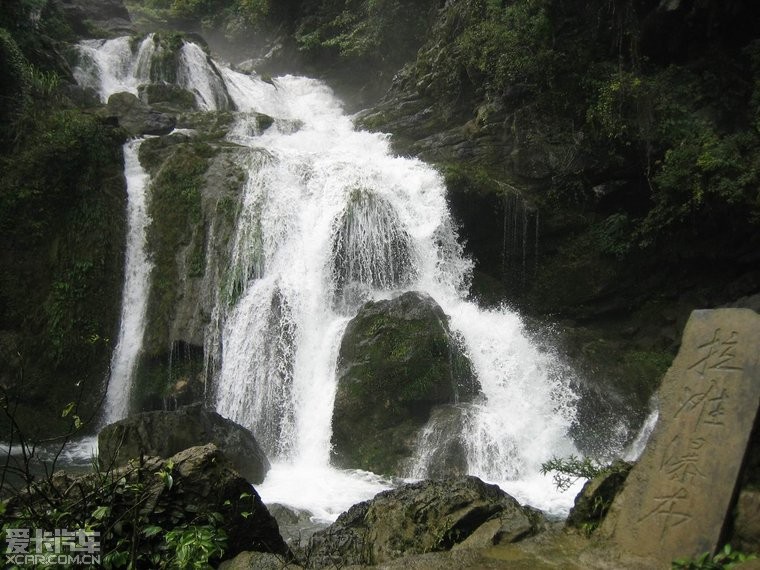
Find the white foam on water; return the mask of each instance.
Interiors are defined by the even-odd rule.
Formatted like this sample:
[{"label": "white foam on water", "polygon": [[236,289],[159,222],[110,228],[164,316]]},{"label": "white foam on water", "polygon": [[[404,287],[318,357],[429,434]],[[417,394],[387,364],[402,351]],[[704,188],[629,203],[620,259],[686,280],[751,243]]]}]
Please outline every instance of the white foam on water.
[{"label": "white foam on water", "polygon": [[356,503],[370,499],[380,492],[392,488],[392,484],[387,480],[370,472],[357,470],[350,471],[338,470],[327,465],[316,466],[311,463],[299,464],[288,462],[274,463],[263,484],[255,486],[265,504],[278,503],[310,512],[314,521],[329,523],[334,522],[337,517]]}]

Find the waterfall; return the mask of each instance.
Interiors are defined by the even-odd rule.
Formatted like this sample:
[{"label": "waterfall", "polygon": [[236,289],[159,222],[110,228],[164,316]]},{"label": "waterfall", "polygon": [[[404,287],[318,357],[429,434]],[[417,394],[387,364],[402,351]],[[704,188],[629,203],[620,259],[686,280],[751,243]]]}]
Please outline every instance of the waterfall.
[{"label": "waterfall", "polygon": [[[221,353],[215,379],[216,407],[222,414],[252,429],[275,461],[275,468],[261,489],[262,495],[293,504],[299,491],[285,489],[284,481],[303,488],[308,481],[295,482],[294,471],[327,476],[337,353],[345,325],[365,300],[386,298],[405,290],[423,290],[432,296],[449,316],[454,334],[461,338],[481,385],[484,398],[461,406],[464,448],[469,472],[498,484],[522,500],[556,513],[566,511],[574,497],[556,493],[549,478],[540,475],[540,464],[554,455],[577,453],[567,433],[574,419],[576,396],[571,388],[572,372],[530,340],[518,315],[505,309],[486,311],[465,300],[471,262],[464,257],[445,199],[445,187],[438,172],[417,160],[393,156],[384,135],[356,131],[329,90],[317,80],[288,76],[275,79],[273,85],[222,68],[222,72],[237,109],[273,114],[276,123],[263,133],[254,128],[255,114],[240,113],[230,139],[251,147],[246,188],[232,255],[232,281],[224,298],[233,299],[220,320]],[[525,258],[534,252],[528,243],[537,231],[536,217],[515,201],[508,231],[515,234],[521,256],[517,268],[525,274]],[[424,458],[433,456],[430,447],[441,441],[428,425],[413,474],[425,476]]]},{"label": "waterfall", "polygon": [[104,103],[109,96],[117,92],[128,92],[137,95],[139,85],[150,80],[151,59],[156,51],[152,33],[141,41],[135,53],[132,38],[123,37],[106,40],[83,40],[78,46],[80,61],[73,71],[75,79],[79,85],[95,89]]},{"label": "waterfall", "polygon": [[[211,62],[197,46],[184,42],[176,81],[195,94],[199,109],[236,108],[238,112],[227,139],[250,150],[240,166],[248,172],[226,275],[220,279],[216,304],[204,343],[213,378],[210,393],[218,412],[250,429],[267,451],[274,466],[258,490],[265,500],[307,509],[320,518],[333,519],[349,506],[391,485],[371,473],[338,471],[329,465],[332,411],[336,390],[336,363],[343,330],[365,301],[383,299],[408,290],[425,291],[444,309],[482,388],[481,398],[458,404],[461,448],[467,472],[499,485],[522,501],[560,515],[572,504],[574,493],[558,494],[550,478],[540,475],[541,463],[551,457],[577,453],[567,432],[575,418],[576,396],[571,387],[573,376],[551,353],[530,339],[518,314],[505,309],[484,310],[466,299],[473,264],[463,253],[447,203],[442,175],[419,160],[394,156],[386,135],[357,131],[328,87],[314,79],[286,75],[267,82]],[[145,39],[128,59],[121,43],[84,44],[83,49],[97,65],[84,65],[77,72],[83,82],[96,84],[103,98],[115,90],[131,90],[142,81]],[[522,256],[518,269],[525,275],[532,218],[537,236],[537,218],[516,205],[505,217],[505,232],[515,236]],[[425,463],[441,440],[432,436],[436,426],[429,426],[420,439],[416,476],[426,476]],[[126,68],[138,74],[118,84],[109,78],[126,76]],[[274,120],[262,129],[261,114]]]},{"label": "waterfall", "polygon": [[647,443],[657,424],[659,417],[659,411],[656,400],[651,403],[651,410],[638,432],[626,451],[623,455],[623,459],[627,461],[633,462],[637,461],[643,452]]},{"label": "waterfall", "polygon": [[78,44],[79,61],[72,72],[79,86],[95,88],[103,102],[107,102],[109,96],[118,92],[128,92],[138,96],[140,86],[149,83],[173,83],[189,91],[194,95],[198,109],[206,111],[229,109],[230,101],[224,80],[218,68],[197,44],[183,40],[176,58],[167,58],[166,49],[157,42],[156,34],[148,34],[138,44],[132,37],[123,37],[106,40],[84,40]]},{"label": "waterfall", "polygon": [[203,50],[197,44],[185,42],[180,50],[177,74],[177,83],[195,95],[199,110],[226,110],[229,106],[229,101],[223,80],[216,67]]},{"label": "waterfall", "polygon": [[147,192],[149,177],[139,163],[138,154],[141,138],[124,144],[125,175],[127,183],[128,204],[127,209],[127,223],[128,229],[124,270],[125,276],[123,288],[120,326],[117,344],[112,357],[111,370],[102,421],[104,425],[120,420],[127,416],[129,409],[132,381],[140,352],[144,336],[150,274],[152,267],[146,252],[146,230],[149,220],[147,213]]}]

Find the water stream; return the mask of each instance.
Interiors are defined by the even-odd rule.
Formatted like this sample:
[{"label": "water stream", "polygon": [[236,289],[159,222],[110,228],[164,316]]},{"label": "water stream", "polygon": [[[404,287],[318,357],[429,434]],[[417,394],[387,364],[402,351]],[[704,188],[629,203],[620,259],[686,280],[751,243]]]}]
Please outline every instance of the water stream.
[{"label": "water stream", "polygon": [[111,370],[101,424],[106,425],[126,417],[129,409],[132,381],[142,346],[145,326],[150,274],[153,266],[146,253],[146,231],[149,221],[147,210],[147,191],[149,183],[149,177],[139,163],[138,155],[141,138],[127,142],[124,146],[125,175],[127,186],[127,225],[128,229],[126,245],[124,282],[123,287],[120,326],[117,344],[112,357]]}]

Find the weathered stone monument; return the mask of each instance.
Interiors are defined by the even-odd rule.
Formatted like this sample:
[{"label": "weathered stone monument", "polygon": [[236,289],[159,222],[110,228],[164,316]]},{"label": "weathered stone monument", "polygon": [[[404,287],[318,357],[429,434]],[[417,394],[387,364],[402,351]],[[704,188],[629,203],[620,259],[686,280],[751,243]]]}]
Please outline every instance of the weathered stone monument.
[{"label": "weathered stone monument", "polygon": [[691,557],[716,549],[734,493],[748,441],[760,405],[760,315],[747,309],[694,310],[685,328],[681,349],[663,380],[659,393],[659,417],[658,424],[642,456],[629,475],[624,487],[613,504],[600,531],[622,549],[666,563],[681,557]]}]

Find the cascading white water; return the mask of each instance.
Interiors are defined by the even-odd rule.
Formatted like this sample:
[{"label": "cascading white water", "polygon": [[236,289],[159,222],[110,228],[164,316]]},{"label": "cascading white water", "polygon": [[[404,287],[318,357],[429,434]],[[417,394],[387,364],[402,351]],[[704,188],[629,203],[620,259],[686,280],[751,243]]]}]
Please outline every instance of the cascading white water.
[{"label": "cascading white water", "polygon": [[177,74],[177,83],[195,95],[199,110],[223,110],[229,108],[229,101],[223,80],[215,66],[209,60],[203,49],[196,44],[185,42],[180,50]]},{"label": "cascading white water", "polygon": [[630,462],[636,462],[645,449],[647,443],[655,428],[659,417],[659,409],[656,402],[653,402],[650,412],[633,440],[623,455],[623,459]]},{"label": "cascading white water", "polygon": [[574,417],[575,396],[570,386],[570,374],[551,355],[541,351],[527,338],[518,315],[506,310],[485,311],[464,299],[471,264],[462,254],[445,200],[445,188],[438,173],[419,161],[392,156],[385,136],[356,131],[327,87],[313,80],[289,76],[276,79],[274,86],[222,69],[237,108],[275,114],[275,124],[260,135],[252,124],[256,116],[242,114],[230,137],[236,142],[253,147],[248,183],[234,247],[232,281],[226,298],[241,297],[229,306],[221,335],[223,348],[216,383],[216,401],[219,412],[252,429],[278,463],[260,490],[265,498],[314,509],[300,494],[314,479],[297,480],[296,473],[327,475],[337,352],[344,327],[364,300],[388,297],[402,290],[423,290],[432,296],[450,317],[452,330],[462,338],[485,395],[480,403],[465,405],[465,437],[470,473],[499,484],[520,499],[558,514],[568,509],[574,495],[558,495],[550,479],[539,474],[541,463],[553,456],[577,452],[567,434]]},{"label": "cascading white water", "polygon": [[91,87],[97,91],[102,101],[106,102],[109,96],[118,92],[128,92],[137,95],[139,85],[150,81],[151,59],[156,50],[152,33],[143,39],[135,52],[132,37],[122,37],[106,40],[84,40],[78,45],[80,60],[73,72],[78,84],[85,87]]},{"label": "cascading white water", "polygon": [[130,141],[124,145],[125,176],[127,183],[127,224],[128,228],[125,261],[125,278],[123,288],[120,327],[117,344],[112,357],[110,378],[104,407],[102,424],[108,424],[126,417],[129,409],[132,382],[135,369],[141,349],[144,335],[150,275],[152,266],[146,251],[146,231],[149,221],[147,210],[147,193],[149,177],[139,162],[138,153],[142,139]]},{"label": "cascading white water", "polygon": [[[132,381],[143,341],[149,286],[149,277],[152,267],[145,248],[146,229],[149,222],[147,211],[147,192],[150,178],[140,164],[138,157],[140,139],[125,143],[124,150],[128,203],[127,209],[128,229],[125,269],[119,337],[112,357],[110,377],[101,422],[107,424],[126,417],[129,407]],[[126,91],[137,95],[139,86],[164,78],[151,76],[155,57],[161,57],[163,48],[155,40],[154,34],[149,34],[137,44],[130,36],[106,40],[85,40],[79,44],[80,61],[74,70],[74,75],[80,85],[94,88],[104,103],[114,93]],[[208,110],[229,107],[228,99],[221,76],[200,47],[191,43],[184,43],[180,49],[175,76],[177,84],[193,93],[199,109]]]},{"label": "cascading white water", "polygon": [[215,64],[210,61],[204,50],[195,43],[183,41],[176,59],[176,69],[165,69],[173,64],[160,60],[166,48],[156,41],[156,34],[148,34],[137,45],[132,37],[123,37],[106,40],[84,40],[78,44],[79,61],[73,72],[78,85],[95,89],[103,102],[107,102],[109,95],[120,92],[127,92],[137,95],[139,86],[153,82],[164,83],[170,81],[194,94],[198,109],[205,111],[228,109],[230,104],[224,80]]},{"label": "cascading white water", "polygon": [[[567,433],[574,416],[575,394],[571,391],[568,371],[529,340],[519,316],[507,310],[484,311],[465,299],[472,263],[463,255],[445,199],[442,176],[420,161],[393,156],[385,135],[356,131],[327,86],[313,79],[285,76],[268,83],[211,63],[195,49],[183,48],[178,83],[194,92],[200,109],[218,109],[219,77],[239,114],[229,140],[252,149],[244,166],[249,173],[231,256],[231,270],[220,291],[216,312],[219,329],[208,331],[207,348],[216,348],[215,402],[219,412],[251,429],[273,458],[273,467],[259,491],[265,500],[308,509],[322,519],[332,519],[354,502],[368,498],[389,484],[370,473],[337,471],[329,466],[332,409],[336,390],[335,362],[344,328],[364,300],[386,298],[405,290],[426,291],[450,317],[452,332],[461,339],[483,391],[483,399],[464,405],[463,430],[470,473],[499,484],[523,501],[557,514],[568,510],[574,493],[558,494],[550,478],[539,475],[541,463],[553,455],[566,455],[575,451]],[[132,83],[104,81],[118,75],[106,64],[97,64],[100,95],[132,89]],[[99,52],[104,42],[92,59],[124,70],[125,55],[109,59]],[[262,129],[258,112],[271,116],[275,123]],[[132,54],[131,69],[139,69],[141,48]],[[80,74],[94,82],[92,70]]]}]

